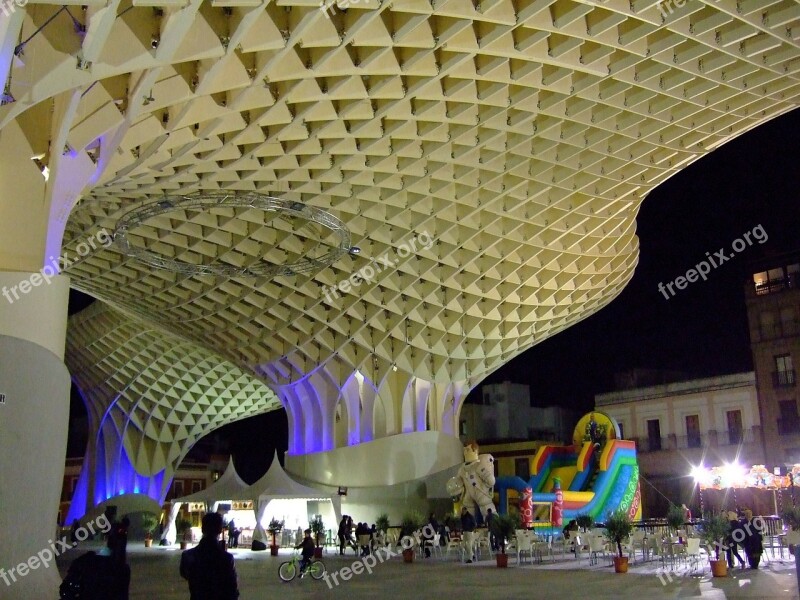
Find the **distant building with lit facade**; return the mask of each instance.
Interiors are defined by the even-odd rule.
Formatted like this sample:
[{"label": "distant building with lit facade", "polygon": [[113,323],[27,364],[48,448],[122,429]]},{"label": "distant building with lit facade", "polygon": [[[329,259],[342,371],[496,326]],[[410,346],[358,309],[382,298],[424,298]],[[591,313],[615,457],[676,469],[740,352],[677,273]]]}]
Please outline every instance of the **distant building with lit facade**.
[{"label": "distant building with lit facade", "polygon": [[702,464],[708,467],[736,462],[749,466],[765,463],[761,437],[761,422],[756,391],[756,377],[753,371],[639,388],[595,395],[595,407],[618,421],[622,438],[636,441],[642,480],[641,487],[645,517],[660,517],[665,515],[670,501],[677,504],[686,503],[697,511],[699,504],[694,493],[694,482],[690,475],[693,467]]},{"label": "distant building with lit facade", "polygon": [[794,365],[800,358],[800,251],[751,264],[752,279],[748,279],[745,290],[751,345],[762,424],[762,439],[767,465],[783,467],[800,462],[800,415],[798,411],[797,375]]},{"label": "distant building with lit facade", "polygon": [[482,385],[478,402],[465,404],[462,408],[460,418],[460,437],[462,441],[475,440],[479,442],[522,441],[534,440],[564,442],[569,440],[577,419],[577,414],[565,408],[553,406],[544,408],[531,406],[529,386],[506,381],[500,384]]}]

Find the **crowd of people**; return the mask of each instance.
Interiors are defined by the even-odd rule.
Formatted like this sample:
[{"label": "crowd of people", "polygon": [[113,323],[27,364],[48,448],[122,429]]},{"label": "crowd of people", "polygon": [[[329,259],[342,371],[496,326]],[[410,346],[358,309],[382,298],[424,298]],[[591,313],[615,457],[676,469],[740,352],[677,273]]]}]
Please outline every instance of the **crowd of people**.
[{"label": "crowd of people", "polygon": [[738,547],[741,546],[747,559],[747,563],[751,569],[758,569],[763,551],[763,537],[760,527],[760,523],[754,520],[752,511],[747,510],[730,511],[726,514],[731,528],[725,541],[727,562],[730,569],[735,569],[734,557],[738,561],[741,569],[746,568],[745,563],[738,551]]},{"label": "crowd of people", "polygon": [[[233,556],[225,550],[225,541],[218,540],[226,526],[228,531],[228,547],[237,548],[239,531],[232,520],[224,526],[222,516],[217,513],[208,513],[202,519],[202,539],[196,547],[183,553],[180,565],[180,575],[188,582],[191,600],[235,600],[239,595]],[[99,552],[87,552],[73,561],[60,589],[60,597],[64,600],[82,599],[127,600],[131,576],[126,555],[129,521],[125,518],[118,522],[114,522],[107,534],[106,546]],[[758,569],[763,549],[761,525],[749,510],[726,512],[730,527],[725,543],[728,566],[733,569],[737,560],[741,568]],[[450,542],[452,524],[459,529],[466,549],[467,564],[476,560],[473,544],[476,529],[483,524],[489,528],[491,548],[495,550],[500,546],[491,534],[494,515],[490,509],[484,517],[472,515],[466,506],[461,511],[460,522],[454,523],[448,519],[441,524],[432,512],[422,529],[426,557],[430,557],[430,548],[437,535],[439,544],[444,546]],[[364,557],[387,543],[383,532],[365,522],[354,523],[352,516],[344,515],[338,527],[339,553],[343,556],[348,546]],[[302,550],[302,569],[311,561],[315,545],[311,537],[311,529],[306,529],[295,547]],[[578,528],[577,522],[572,520],[562,529],[565,540],[575,538]],[[404,535],[414,535],[413,531],[401,531],[399,543]],[[747,563],[738,551],[740,547],[744,552]]]},{"label": "crowd of people", "polygon": [[[385,542],[382,538],[382,533],[378,531],[374,522],[371,526],[365,522],[360,522],[355,525],[352,517],[348,515],[343,515],[338,527],[337,536],[339,543],[339,554],[344,556],[345,548],[350,547],[356,552],[360,552],[360,556],[366,556],[379,544]],[[369,536],[369,544],[359,543],[363,540],[363,536]]]}]

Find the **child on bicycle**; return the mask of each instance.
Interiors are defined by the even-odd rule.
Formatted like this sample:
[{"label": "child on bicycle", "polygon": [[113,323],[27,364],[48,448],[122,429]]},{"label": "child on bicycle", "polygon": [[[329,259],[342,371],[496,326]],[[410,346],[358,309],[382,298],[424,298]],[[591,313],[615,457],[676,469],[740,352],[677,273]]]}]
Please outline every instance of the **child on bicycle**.
[{"label": "child on bicycle", "polygon": [[300,574],[303,575],[306,569],[311,562],[314,554],[315,544],[311,536],[311,529],[304,529],[304,538],[300,544],[294,547],[297,549],[302,549],[301,556],[302,554],[302,559],[300,562]]}]

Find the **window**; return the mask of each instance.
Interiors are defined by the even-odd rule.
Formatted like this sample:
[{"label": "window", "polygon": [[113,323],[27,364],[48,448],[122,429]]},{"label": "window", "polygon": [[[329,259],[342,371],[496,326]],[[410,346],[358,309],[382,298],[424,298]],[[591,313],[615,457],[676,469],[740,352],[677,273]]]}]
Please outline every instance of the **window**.
[{"label": "window", "polygon": [[774,383],[775,387],[795,386],[795,373],[793,367],[792,358],[790,354],[784,354],[782,355],[775,356],[775,364],[776,370],[774,374]]},{"label": "window", "polygon": [[729,441],[730,444],[738,444],[742,442],[742,431],[743,431],[741,410],[726,411],[726,417]]},{"label": "window", "polygon": [[624,424],[622,421],[618,421],[618,426],[620,435],[620,439],[625,439],[624,430]]},{"label": "window", "polygon": [[184,495],[184,480],[175,480],[173,483],[173,498],[178,498]]},{"label": "window", "polygon": [[787,400],[778,402],[779,406],[780,416],[778,420],[778,432],[782,435],[787,435],[800,432],[800,416],[798,415],[797,404],[796,400]]},{"label": "window", "polygon": [[770,311],[765,311],[760,313],[759,318],[759,332],[762,339],[771,339],[777,336],[777,327],[775,321],[775,314]]},{"label": "window", "polygon": [[204,482],[201,480],[193,480],[192,483],[192,494],[202,491],[204,488]]},{"label": "window", "polygon": [[461,419],[459,427],[460,427],[459,431],[461,436],[467,436],[466,419]]},{"label": "window", "polygon": [[648,441],[649,451],[657,451],[662,449],[660,427],[660,423],[659,419],[647,420]]},{"label": "window", "polygon": [[699,415],[687,415],[685,418],[687,437],[687,446],[690,448],[698,448],[702,446],[701,436],[700,432]]},{"label": "window", "polygon": [[516,458],[514,462],[515,466],[515,474],[522,479],[527,482],[530,478],[530,463],[528,458]]},{"label": "window", "polygon": [[797,331],[795,312],[794,307],[785,307],[780,310],[780,316],[782,332],[782,336],[789,336],[796,335]]}]

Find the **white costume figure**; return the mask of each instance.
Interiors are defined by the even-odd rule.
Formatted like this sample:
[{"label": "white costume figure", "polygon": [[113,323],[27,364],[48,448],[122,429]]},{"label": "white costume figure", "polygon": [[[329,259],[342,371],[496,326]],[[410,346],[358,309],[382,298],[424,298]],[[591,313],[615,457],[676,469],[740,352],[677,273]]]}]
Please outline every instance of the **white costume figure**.
[{"label": "white costume figure", "polygon": [[457,478],[463,483],[464,489],[461,499],[462,506],[466,506],[477,520],[479,515],[476,509],[480,509],[481,516],[485,519],[488,509],[492,509],[493,513],[497,515],[497,510],[493,502],[493,487],[495,483],[494,468],[494,458],[489,454],[478,454],[478,445],[473,442],[463,447],[464,463],[458,471]]}]

